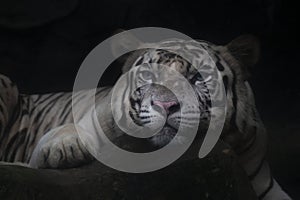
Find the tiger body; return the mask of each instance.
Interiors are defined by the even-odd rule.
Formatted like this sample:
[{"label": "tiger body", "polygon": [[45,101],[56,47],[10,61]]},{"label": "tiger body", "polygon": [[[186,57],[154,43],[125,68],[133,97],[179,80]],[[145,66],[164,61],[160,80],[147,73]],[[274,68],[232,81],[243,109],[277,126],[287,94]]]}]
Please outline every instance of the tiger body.
[{"label": "tiger body", "polygon": [[[127,82],[121,88],[117,88],[124,99],[118,99],[112,102],[118,111],[119,118],[123,117],[139,126],[144,126],[154,129],[160,127],[160,122],[166,120],[166,126],[156,135],[150,139],[151,144],[160,147],[166,145],[170,140],[175,139],[179,124],[186,126],[196,126],[194,122],[195,115],[199,115],[202,122],[210,119],[211,106],[209,101],[210,95],[219,95],[216,89],[219,85],[208,77],[204,80],[198,72],[202,74],[217,73],[225,87],[226,97],[227,107],[226,117],[221,139],[228,143],[235,151],[241,164],[248,176],[259,199],[270,200],[286,200],[290,199],[273,178],[265,158],[267,138],[266,132],[256,109],[252,90],[248,82],[247,65],[253,65],[256,61],[257,54],[250,59],[238,56],[239,43],[245,42],[241,39],[226,46],[218,46],[201,40],[200,45],[191,42],[177,41],[173,43],[168,41],[160,43],[135,53],[128,58],[123,68],[123,73],[126,74]],[[80,141],[73,126],[74,121],[72,110],[72,93],[62,93],[39,95],[20,95],[15,85],[4,76],[0,76],[0,160],[11,162],[20,162],[29,163],[30,167],[45,168],[56,168],[73,167],[89,162],[93,159]],[[111,88],[98,88],[96,94],[96,98],[98,114],[97,119],[108,133],[116,136],[123,133],[114,123],[112,113],[106,110],[111,101],[112,93]],[[188,80],[198,97],[199,106],[189,102],[190,96],[184,92],[184,86],[182,81],[157,67],[148,66],[153,63],[166,65],[172,70],[178,72]],[[152,84],[153,79],[159,80],[163,79],[168,81],[165,83],[179,88],[184,102],[179,102],[177,98],[166,88]],[[183,53],[194,57],[193,63],[189,63],[182,57],[169,52],[173,48],[183,49]],[[80,100],[86,94],[78,92],[74,102],[80,104]],[[81,105],[83,119],[86,110],[90,109],[90,105]],[[133,80],[138,89],[131,94],[129,85],[133,84]],[[209,58],[202,55],[204,51],[209,53]],[[199,107],[200,112],[195,112],[195,106]],[[209,64],[212,60],[216,65]],[[214,92],[209,94],[208,89]]]}]

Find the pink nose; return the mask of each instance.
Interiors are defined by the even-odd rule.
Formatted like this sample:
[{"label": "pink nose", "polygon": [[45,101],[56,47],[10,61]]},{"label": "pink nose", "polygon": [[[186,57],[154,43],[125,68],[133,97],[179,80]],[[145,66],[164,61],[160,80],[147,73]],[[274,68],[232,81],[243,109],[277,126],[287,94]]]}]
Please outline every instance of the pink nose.
[{"label": "pink nose", "polygon": [[176,101],[153,101],[153,104],[159,106],[164,109],[167,113],[168,115],[170,112],[170,108],[174,106],[178,106],[180,104]]}]

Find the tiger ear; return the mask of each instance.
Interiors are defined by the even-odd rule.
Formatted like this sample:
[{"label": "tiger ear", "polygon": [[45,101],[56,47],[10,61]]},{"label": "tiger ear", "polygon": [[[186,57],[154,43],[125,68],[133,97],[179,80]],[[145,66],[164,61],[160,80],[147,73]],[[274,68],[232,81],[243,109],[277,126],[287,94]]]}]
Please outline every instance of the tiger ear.
[{"label": "tiger ear", "polygon": [[137,47],[141,46],[142,42],[132,34],[128,31],[126,31],[122,29],[117,29],[119,30],[115,31],[115,34],[121,34],[119,35],[113,36],[111,42],[111,47],[112,53],[115,58],[117,58],[122,55],[124,51],[132,50],[136,50],[137,48]]},{"label": "tiger ear", "polygon": [[230,53],[240,64],[248,69],[255,65],[257,62],[259,58],[260,50],[260,44],[258,40],[255,36],[251,35],[243,35],[233,40],[228,44],[226,46]]}]

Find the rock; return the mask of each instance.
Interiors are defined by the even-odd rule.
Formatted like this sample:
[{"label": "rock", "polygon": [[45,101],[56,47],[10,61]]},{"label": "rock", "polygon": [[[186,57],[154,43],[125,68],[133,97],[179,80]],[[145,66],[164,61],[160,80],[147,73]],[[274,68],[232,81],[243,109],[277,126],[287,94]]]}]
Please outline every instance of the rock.
[{"label": "rock", "polygon": [[0,199],[16,199],[29,200],[36,199],[51,200],[70,199],[75,200],[79,199],[100,200],[115,200],[113,199],[136,200],[194,199],[225,200],[253,200],[257,199],[244,172],[238,165],[234,154],[228,147],[221,143],[218,143],[212,152],[205,158],[200,160],[195,156],[193,157],[185,156],[166,168],[154,172],[139,174],[131,174],[117,171],[97,162],[78,168],[61,170],[39,169],[33,169],[17,166],[0,165]]}]

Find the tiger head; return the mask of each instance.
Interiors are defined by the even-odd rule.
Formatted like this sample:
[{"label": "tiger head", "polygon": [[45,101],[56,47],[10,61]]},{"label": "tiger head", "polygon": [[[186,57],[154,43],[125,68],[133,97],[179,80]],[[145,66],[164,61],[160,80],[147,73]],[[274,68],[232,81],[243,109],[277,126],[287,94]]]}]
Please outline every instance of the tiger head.
[{"label": "tiger head", "polygon": [[[212,109],[218,109],[212,107],[211,102],[212,95],[218,101],[226,100],[226,117],[224,130],[228,129],[232,116],[241,117],[246,103],[237,105],[236,101],[247,101],[244,92],[246,89],[245,82],[248,76],[248,68],[256,63],[258,56],[258,43],[254,37],[250,36],[241,36],[225,46],[220,46],[204,41],[196,41],[168,40],[153,44],[146,44],[140,43],[140,48],[128,56],[123,67],[123,74],[115,88],[116,98],[112,99],[114,106],[114,116],[116,121],[123,121],[127,127],[132,127],[131,131],[137,129],[143,130],[138,134],[143,134],[146,130],[154,133],[148,140],[155,146],[161,147],[167,144],[174,138],[181,142],[185,138],[176,138],[175,136],[179,128],[187,131],[191,128],[200,126],[198,122],[208,122],[211,118]],[[127,41],[117,41],[118,47],[114,47],[113,50],[121,48],[131,43]],[[239,115],[235,113],[238,108]],[[223,94],[221,88],[225,89]]]}]

